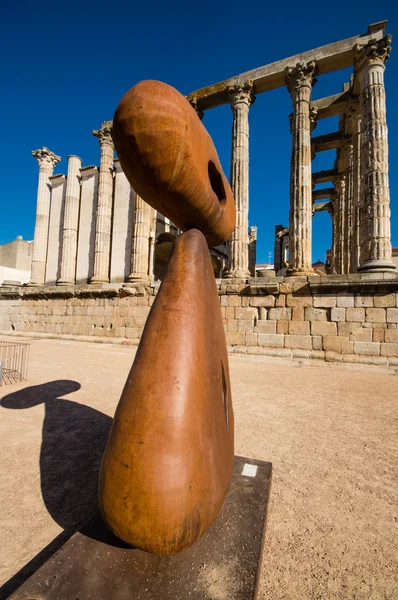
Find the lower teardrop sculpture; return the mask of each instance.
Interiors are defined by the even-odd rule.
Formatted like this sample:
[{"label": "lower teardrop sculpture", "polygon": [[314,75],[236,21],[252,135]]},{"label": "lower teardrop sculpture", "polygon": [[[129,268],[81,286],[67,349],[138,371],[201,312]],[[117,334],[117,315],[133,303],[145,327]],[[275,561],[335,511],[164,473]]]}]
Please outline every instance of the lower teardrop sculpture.
[{"label": "lower teardrop sculpture", "polygon": [[122,393],[100,469],[99,484],[99,502],[102,515],[107,525],[116,536],[135,547],[159,555],[171,555],[186,549],[201,537],[214,521],[223,503],[231,480],[234,460],[234,424],[226,344],[217,290],[207,243],[202,233],[192,229],[178,237],[173,247],[166,273],[148,318],[133,365]]}]

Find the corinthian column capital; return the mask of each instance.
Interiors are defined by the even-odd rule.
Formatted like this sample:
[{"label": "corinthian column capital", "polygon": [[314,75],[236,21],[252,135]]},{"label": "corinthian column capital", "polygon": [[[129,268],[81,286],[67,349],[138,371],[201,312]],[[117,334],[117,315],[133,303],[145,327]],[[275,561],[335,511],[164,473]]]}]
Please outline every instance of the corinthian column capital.
[{"label": "corinthian column capital", "polygon": [[112,147],[113,148],[114,146],[112,136],[112,128],[108,126],[107,126],[97,130],[93,130],[93,135],[98,138],[100,145],[108,145]]},{"label": "corinthian column capital", "polygon": [[39,166],[40,171],[48,173],[51,175],[57,163],[61,161],[61,157],[56,155],[52,152],[48,150],[48,148],[44,146],[40,149],[32,151],[32,155],[37,159]]},{"label": "corinthian column capital", "polygon": [[384,64],[390,56],[392,36],[388,35],[379,40],[371,40],[365,45],[357,44],[354,46],[355,58],[355,64],[357,69],[360,70],[368,64]]},{"label": "corinthian column capital", "polygon": [[314,60],[307,63],[301,62],[297,63],[295,67],[292,68],[288,67],[285,70],[285,76],[286,82],[289,92],[293,95],[299,90],[304,87],[308,87],[310,90],[316,82],[315,74],[316,64]]},{"label": "corinthian column capital", "polygon": [[253,82],[250,80],[242,84],[238,84],[228,87],[229,102],[233,110],[237,105],[243,104],[248,107],[255,102],[255,97],[253,91]]}]

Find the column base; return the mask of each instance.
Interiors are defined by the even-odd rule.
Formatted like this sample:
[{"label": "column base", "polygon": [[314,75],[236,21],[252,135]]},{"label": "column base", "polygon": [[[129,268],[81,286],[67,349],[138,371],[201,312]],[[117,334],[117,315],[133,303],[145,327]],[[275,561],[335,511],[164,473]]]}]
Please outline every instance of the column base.
[{"label": "column base", "polygon": [[392,261],[385,259],[376,259],[367,261],[366,261],[358,267],[358,272],[362,273],[371,272],[394,272],[396,269],[396,265]]},{"label": "column base", "polygon": [[309,270],[303,269],[304,270],[292,269],[287,269],[286,274],[286,276],[290,276],[305,277],[314,276],[316,275],[313,269],[307,269]]},{"label": "column base", "polygon": [[130,274],[128,278],[128,282],[126,283],[136,284],[140,283],[141,284],[147,284],[147,286],[150,282],[150,279],[148,275],[136,274]]},{"label": "column base", "polygon": [[67,279],[61,280],[61,279],[57,281],[56,285],[59,286],[73,286],[75,285],[75,281],[73,280],[65,280]]},{"label": "column base", "polygon": [[248,280],[251,276],[250,272],[247,270],[248,271],[241,270],[237,270],[233,271],[228,271],[224,278],[229,280],[231,279],[244,281]]},{"label": "column base", "polygon": [[99,285],[106,284],[110,283],[109,278],[96,278],[92,277],[90,281],[90,285],[92,284],[96,285],[95,284]]}]

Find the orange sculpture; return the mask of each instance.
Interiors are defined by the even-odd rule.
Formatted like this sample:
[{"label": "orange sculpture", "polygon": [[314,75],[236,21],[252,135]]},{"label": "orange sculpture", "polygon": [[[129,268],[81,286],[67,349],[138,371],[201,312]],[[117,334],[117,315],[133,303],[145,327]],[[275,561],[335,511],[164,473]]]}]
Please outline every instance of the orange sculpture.
[{"label": "orange sculpture", "polygon": [[[191,229],[178,237],[173,247],[166,273],[147,320],[137,353],[120,400],[101,466],[99,481],[99,505],[106,524],[120,538],[134,546],[158,555],[171,555],[190,547],[213,523],[223,502],[231,480],[234,460],[234,424],[226,344],[216,284],[207,244],[225,240],[230,234],[234,221],[234,205],[230,188],[222,172],[211,140],[191,106],[177,91],[158,82],[141,82],[125,96],[116,112],[114,124],[115,144],[128,179],[142,197],[180,225]],[[213,163],[224,190],[225,202],[221,204],[209,181],[205,181],[204,167],[209,162]],[[175,113],[168,122],[169,137],[159,125],[167,110],[171,113],[175,101]],[[162,101],[158,114],[152,100],[158,94]],[[128,115],[126,124],[121,115]]]},{"label": "orange sculpture", "polygon": [[235,208],[233,196],[228,182],[222,170],[215,147],[210,136],[187,99],[169,85],[156,81],[142,81],[127,92],[120,102],[114,117],[112,133],[116,150],[122,167],[133,189],[150,205],[172,221],[182,230],[197,228],[204,234],[210,247],[223,243],[231,236],[235,226]]}]

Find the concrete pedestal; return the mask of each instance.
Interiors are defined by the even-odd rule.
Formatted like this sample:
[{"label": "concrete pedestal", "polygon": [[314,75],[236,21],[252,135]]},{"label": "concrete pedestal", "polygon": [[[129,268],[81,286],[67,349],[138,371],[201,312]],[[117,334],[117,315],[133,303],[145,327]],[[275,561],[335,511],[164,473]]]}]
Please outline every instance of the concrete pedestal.
[{"label": "concrete pedestal", "polygon": [[272,465],[266,462],[236,457],[232,482],[224,504],[213,526],[195,545],[186,551],[171,557],[159,557],[126,546],[106,529],[100,517],[96,516],[74,535],[33,575],[10,597],[14,600],[26,600],[39,597],[43,600],[87,600],[92,597],[98,600],[162,600],[223,600],[251,600],[256,598],[263,547],[268,501],[270,489]]}]

